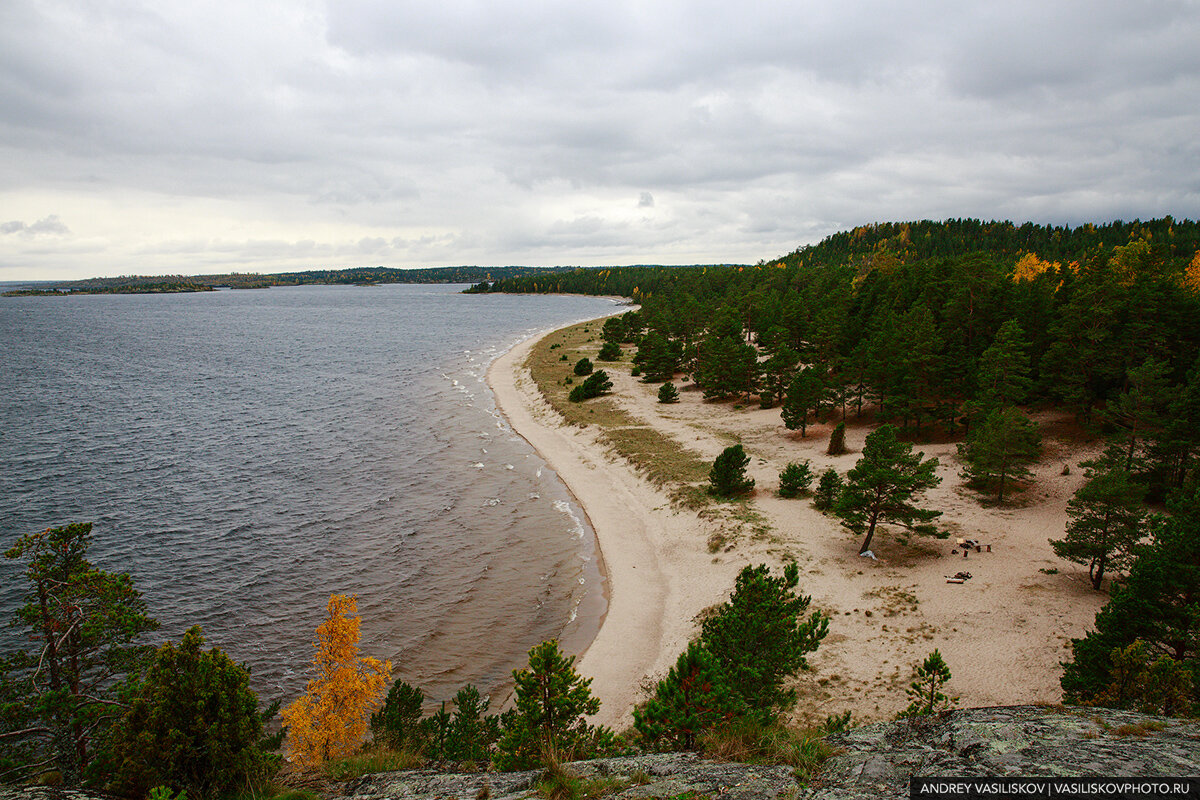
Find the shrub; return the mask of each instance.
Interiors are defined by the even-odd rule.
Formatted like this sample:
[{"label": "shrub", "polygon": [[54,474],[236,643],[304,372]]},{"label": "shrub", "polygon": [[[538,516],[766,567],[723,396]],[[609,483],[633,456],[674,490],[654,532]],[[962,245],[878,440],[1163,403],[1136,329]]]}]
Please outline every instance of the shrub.
[{"label": "shrub", "polygon": [[584,357],[579,360],[574,366],[573,371],[575,376],[583,376],[590,375],[594,369],[593,364],[588,358]]},{"label": "shrub", "polygon": [[814,494],[814,506],[821,511],[827,511],[835,505],[840,495],[843,484],[843,480],[837,471],[831,467],[822,473],[818,481],[817,489]]},{"label": "shrub", "polygon": [[178,646],[169,642],[160,648],[142,680],[137,684],[129,708],[111,731],[109,754],[112,761],[111,786],[126,794],[142,796],[159,786],[185,794],[193,800],[221,796],[244,787],[262,785],[274,764],[262,747],[263,721],[255,694],[249,689],[249,673],[217,648],[202,652],[203,636],[197,625],[187,631]]},{"label": "shrub", "polygon": [[613,384],[604,370],[597,370],[586,378],[583,383],[572,389],[568,399],[573,402],[579,402],[596,397],[611,390]]},{"label": "shrub", "polygon": [[789,463],[779,475],[779,495],[786,498],[793,498],[807,492],[814,478],[808,461],[801,463]]},{"label": "shrub", "polygon": [[832,431],[827,450],[827,455],[840,455],[846,452],[845,441],[845,422],[839,422]]},{"label": "shrub", "polygon": [[677,403],[679,400],[679,393],[673,383],[669,382],[663,384],[658,393],[658,402],[665,404]]},{"label": "shrub", "polygon": [[716,458],[709,474],[710,494],[728,497],[748,491],[755,486],[754,480],[746,476],[745,469],[750,460],[740,444],[728,447]]},{"label": "shrub", "polygon": [[622,351],[620,345],[614,342],[606,342],[601,348],[598,355],[599,359],[605,361],[617,361],[621,359],[622,355]]}]

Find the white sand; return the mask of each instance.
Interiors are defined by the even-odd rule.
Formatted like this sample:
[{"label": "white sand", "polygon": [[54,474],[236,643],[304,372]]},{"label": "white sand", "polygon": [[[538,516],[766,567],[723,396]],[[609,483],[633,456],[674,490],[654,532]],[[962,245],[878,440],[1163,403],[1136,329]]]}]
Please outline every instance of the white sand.
[{"label": "white sand", "polygon": [[[945,511],[940,524],[958,535],[992,545],[992,552],[949,555],[955,541],[917,538],[902,546],[894,529],[878,531],[873,546],[878,562],[857,556],[859,541],[805,499],[785,500],[775,496],[779,472],[790,461],[810,460],[815,473],[833,465],[843,474],[854,465],[870,427],[848,420],[847,454],[833,458],[824,454],[832,424],[809,426],[806,438],[784,429],[778,409],[734,409],[732,403],[708,403],[694,390],[683,391],[679,405],[657,404],[657,385],[643,385],[621,368],[606,368],[615,383],[613,395],[623,409],[711,460],[735,438],[745,446],[758,487],[750,505],[759,520],[735,517],[736,505],[722,504],[700,514],[672,509],[666,496],[609,453],[590,429],[567,426],[543,399],[523,365],[535,341],[530,339],[496,360],[487,374],[499,408],[571,489],[595,529],[608,578],[610,603],[598,636],[576,665],[604,703],[598,721],[623,727],[646,679],[663,675],[696,631],[695,617],[703,608],[726,599],[736,573],[747,564],[781,564],[794,557],[801,567],[801,590],[831,616],[830,634],[810,660],[815,670],[803,676],[796,717],[811,720],[852,708],[858,721],[888,718],[907,704],[904,694],[914,665],[938,647],[955,675],[948,688],[967,706],[1059,701],[1059,662],[1070,653],[1063,645],[1087,631],[1107,596],[1090,590],[1085,569],[1057,559],[1046,540],[1063,535],[1066,503],[1083,478],[1079,462],[1094,451],[1050,434],[1071,428],[1056,418],[1043,421],[1044,452],[1033,485],[1011,505],[998,509],[982,505],[976,494],[962,486],[954,444],[917,446],[940,459],[941,486],[927,494],[926,506]],[[717,532],[730,542],[714,557],[705,544]],[[946,583],[944,577],[964,569],[974,577],[960,585]]]}]

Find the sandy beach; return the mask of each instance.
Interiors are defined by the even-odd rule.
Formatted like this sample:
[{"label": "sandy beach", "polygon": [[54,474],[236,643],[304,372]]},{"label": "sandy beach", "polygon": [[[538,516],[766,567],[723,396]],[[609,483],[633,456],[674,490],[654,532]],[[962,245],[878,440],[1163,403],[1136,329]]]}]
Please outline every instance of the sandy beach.
[{"label": "sandy beach", "polygon": [[[824,454],[835,419],[808,427],[807,436],[784,429],[778,409],[738,408],[731,402],[708,402],[685,383],[678,405],[658,404],[657,387],[629,376],[631,346],[622,362],[602,365],[615,382],[611,401],[630,416],[677,441],[710,461],[732,442],[741,442],[752,457],[749,472],[758,485],[747,505],[717,503],[697,511],[673,507],[670,499],[602,441],[595,426],[570,425],[544,400],[525,365],[539,338],[521,343],[492,363],[487,377],[499,408],[570,488],[594,527],[607,574],[609,606],[597,637],[575,665],[604,704],[596,720],[620,728],[629,724],[631,707],[644,696],[643,687],[666,672],[697,628],[696,615],[727,597],[737,573],[746,564],[799,562],[802,590],[831,618],[829,635],[810,660],[814,670],[801,676],[795,719],[809,723],[850,708],[857,723],[892,717],[908,703],[904,695],[914,666],[937,647],[954,673],[948,688],[963,707],[1060,701],[1060,661],[1068,655],[1069,640],[1085,633],[1108,596],[1090,589],[1085,568],[1055,558],[1047,539],[1061,537],[1067,521],[1065,505],[1084,477],[1078,463],[1094,454],[1065,415],[1040,415],[1044,451],[1031,485],[1008,506],[992,507],[963,485],[954,442],[916,446],[940,460],[941,485],[926,495],[926,506],[944,511],[939,524],[953,534],[949,540],[915,537],[902,544],[900,531],[885,528],[874,540],[875,560],[858,556],[859,541],[834,519],[815,510],[808,498],[786,500],[777,496],[778,474],[788,462],[809,460],[815,474],[832,465],[843,475],[854,465],[872,425],[847,417],[847,454],[833,457]],[[963,556],[958,537],[979,540],[982,551]],[[973,576],[959,585],[945,580],[961,570]]]}]

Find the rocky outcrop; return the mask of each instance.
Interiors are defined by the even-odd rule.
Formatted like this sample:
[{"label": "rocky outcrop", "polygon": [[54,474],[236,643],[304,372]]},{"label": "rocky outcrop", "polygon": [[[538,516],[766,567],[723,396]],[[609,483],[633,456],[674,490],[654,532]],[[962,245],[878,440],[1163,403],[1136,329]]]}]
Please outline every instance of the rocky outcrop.
[{"label": "rocky outcrop", "polygon": [[[757,798],[775,798],[797,789],[792,769],[784,766],[763,766],[705,761],[691,753],[672,753],[590,760],[565,764],[563,770],[585,781],[591,781],[610,798],[726,798],[730,800],[753,800]],[[539,797],[535,788],[542,772],[449,774],[420,770],[366,776],[350,786],[345,800],[516,800]]]},{"label": "rocky outcrop", "polygon": [[[910,721],[876,723],[830,738],[838,752],[805,787],[796,782],[791,768],[705,761],[694,754],[661,754],[592,760],[565,765],[566,770],[616,799],[713,800],[878,800],[908,798],[908,777],[1080,777],[1179,777],[1200,774],[1200,721],[1168,719],[1106,709],[1020,706],[964,709]],[[536,797],[540,772],[447,774],[426,769],[370,775],[346,785],[343,800],[515,800]],[[0,800],[90,800],[86,793],[0,787]]]},{"label": "rocky outcrop", "polygon": [[1118,777],[1193,776],[1200,770],[1200,721],[1155,717],[1107,709],[1020,706],[963,709],[911,721],[880,723],[852,730],[829,740],[843,752],[829,760],[801,796],[813,800],[907,798],[909,776],[998,777],[1069,777],[1092,776]]}]

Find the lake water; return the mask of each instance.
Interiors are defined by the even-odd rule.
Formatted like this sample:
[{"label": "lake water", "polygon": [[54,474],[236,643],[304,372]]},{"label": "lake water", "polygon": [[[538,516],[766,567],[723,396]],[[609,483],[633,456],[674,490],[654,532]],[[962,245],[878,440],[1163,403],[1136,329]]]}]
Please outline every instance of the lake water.
[{"label": "lake water", "polygon": [[[557,296],[463,295],[455,285],[390,285],[374,287],[303,287],[193,294],[0,298],[0,542],[5,548],[22,534],[75,521],[94,522],[91,560],[102,569],[130,573],[162,627],[155,640],[176,639],[192,624],[202,624],[207,641],[251,667],[255,686],[265,698],[296,696],[307,679],[314,632],[331,592],[358,595],[365,653],[393,660],[395,673],[442,700],[470,681],[486,692],[504,690],[529,648],[546,638],[562,637],[567,652],[578,652],[594,634],[605,603],[592,534],[562,483],[498,414],[483,378],[488,363],[508,347],[535,332],[618,310],[611,299]],[[0,613],[9,618],[25,591],[17,564],[0,558]],[[5,630],[0,643],[12,645],[14,632]]]}]

